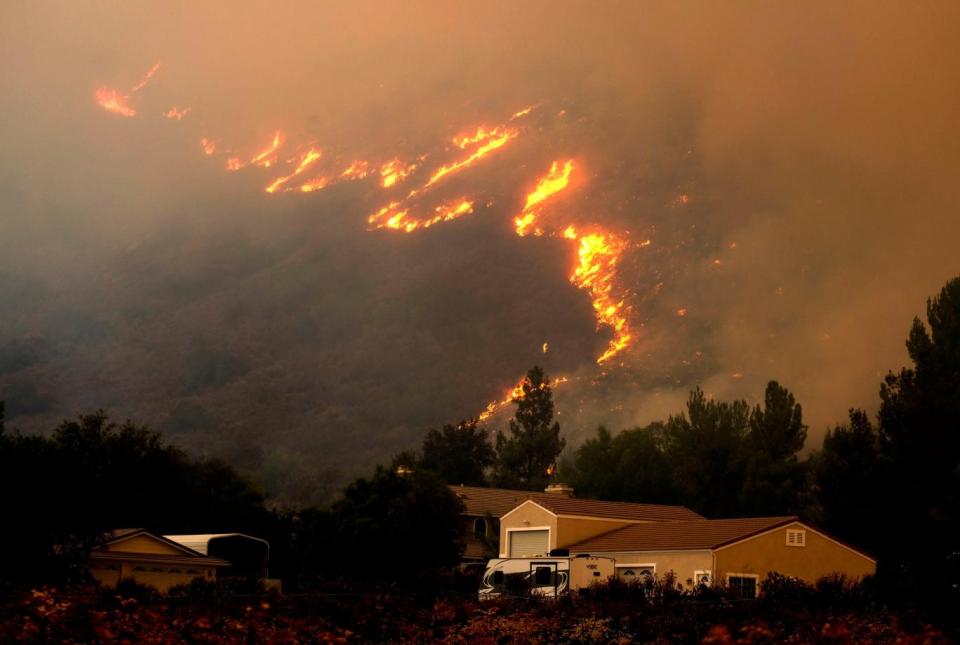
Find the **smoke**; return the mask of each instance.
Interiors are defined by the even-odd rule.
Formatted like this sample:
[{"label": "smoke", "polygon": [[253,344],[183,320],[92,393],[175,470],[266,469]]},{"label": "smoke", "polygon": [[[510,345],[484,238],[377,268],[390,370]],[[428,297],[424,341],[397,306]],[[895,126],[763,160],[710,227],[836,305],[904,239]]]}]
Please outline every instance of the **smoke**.
[{"label": "smoke", "polygon": [[[787,385],[804,405],[812,444],[852,406],[876,408],[879,380],[907,361],[903,343],[912,318],[947,279],[957,274],[960,75],[960,10],[954,3],[890,6],[862,3],[824,4],[580,3],[253,3],[238,11],[229,3],[93,4],[62,2],[0,8],[0,52],[8,63],[2,106],[0,276],[0,390],[21,429],[42,430],[81,408],[104,406],[159,426],[194,450],[227,457],[284,490],[289,469],[356,471],[419,439],[425,427],[478,413],[535,362],[571,379],[556,392],[565,434],[580,438],[601,422],[616,428],[657,419],[679,410],[688,390],[698,384],[715,397],[758,399],[769,378]],[[367,217],[387,203],[373,181],[342,182],[311,195],[265,194],[262,187],[283,173],[254,168],[225,173],[221,149],[251,158],[281,129],[292,142],[316,141],[330,166],[356,159],[439,160],[450,137],[481,124],[493,126],[531,104],[522,135],[484,162],[437,188],[436,199],[475,199],[472,213],[412,234],[367,230]],[[635,336],[629,349],[599,369],[594,362],[612,337],[608,328],[597,329],[587,294],[568,281],[576,251],[564,239],[517,237],[511,227],[526,194],[556,159],[576,159],[579,184],[545,216],[599,226],[632,240],[618,267]],[[128,119],[96,108],[96,87],[133,88],[157,61],[162,67],[129,100],[137,115]],[[218,141],[218,153],[204,156],[200,137]]]}]

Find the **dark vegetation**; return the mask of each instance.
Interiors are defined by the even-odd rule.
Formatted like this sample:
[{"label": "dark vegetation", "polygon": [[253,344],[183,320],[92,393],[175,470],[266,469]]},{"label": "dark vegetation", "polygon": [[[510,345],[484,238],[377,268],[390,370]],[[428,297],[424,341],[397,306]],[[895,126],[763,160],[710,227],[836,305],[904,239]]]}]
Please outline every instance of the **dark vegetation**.
[{"label": "dark vegetation", "polygon": [[[195,458],[164,442],[161,435],[129,421],[116,425],[101,411],[64,422],[48,437],[24,435],[5,427],[0,405],[0,483],[7,526],[0,536],[5,557],[0,562],[0,578],[10,584],[83,584],[85,555],[105,529],[142,526],[159,533],[241,530],[267,538],[272,545],[271,575],[283,578],[288,592],[318,593],[330,622],[297,623],[303,609],[293,599],[230,607],[245,630],[326,629],[347,639],[346,629],[362,640],[471,639],[470,625],[484,623],[482,636],[512,634],[517,621],[551,636],[543,639],[591,640],[592,628],[607,637],[724,638],[752,630],[769,640],[791,636],[790,630],[822,630],[792,635],[802,640],[829,637],[840,621],[855,639],[864,630],[923,632],[924,615],[949,625],[958,597],[960,521],[960,277],[927,303],[927,325],[915,319],[906,345],[914,365],[884,378],[878,418],[851,409],[849,421],[828,433],[821,448],[801,458],[806,432],[800,405],[786,388],[773,381],[767,386],[763,406],[713,400],[697,389],[691,393],[686,410],[663,421],[613,434],[603,428],[559,463],[559,477],[584,497],[687,505],[709,517],[797,514],[879,556],[878,574],[868,587],[852,589],[828,580],[811,589],[787,579],[768,580],[768,600],[746,608],[719,595],[694,609],[631,613],[624,603],[651,603],[650,596],[613,585],[571,604],[560,603],[548,609],[534,602],[511,610],[500,604],[477,606],[468,599],[476,585],[445,573],[460,558],[460,503],[445,484],[492,484],[540,491],[551,479],[564,446],[547,378],[538,367],[529,372],[508,431],[495,434],[471,420],[428,432],[420,452],[400,453],[392,464],[350,484],[331,507],[269,508],[256,488],[223,462]],[[171,611],[183,621],[163,625],[165,629],[228,630],[228,623],[197,627],[196,606],[176,607],[176,597],[112,606],[92,618],[66,618],[92,603],[66,592],[42,591],[29,598],[22,622],[3,620],[10,629],[36,630],[38,640],[60,620],[89,621],[76,629],[139,629],[156,612]],[[382,601],[378,618],[358,618],[371,595]],[[360,600],[352,604],[322,595],[357,588]],[[790,602],[779,614],[768,604],[775,597]],[[726,624],[729,632],[704,633],[713,622]],[[443,596],[456,590],[467,595],[454,601]],[[895,620],[882,607],[896,608]],[[792,628],[789,613],[800,612]]]}]

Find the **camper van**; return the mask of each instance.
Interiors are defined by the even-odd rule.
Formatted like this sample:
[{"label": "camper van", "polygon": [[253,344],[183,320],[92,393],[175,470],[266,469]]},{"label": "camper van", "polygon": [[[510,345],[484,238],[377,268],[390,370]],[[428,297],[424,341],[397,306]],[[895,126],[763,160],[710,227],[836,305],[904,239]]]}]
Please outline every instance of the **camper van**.
[{"label": "camper van", "polygon": [[610,558],[581,555],[571,557],[565,554],[556,557],[502,558],[490,560],[481,580],[479,598],[483,600],[527,592],[544,597],[556,597],[569,591],[582,589],[594,583],[605,582],[615,574],[615,561]]}]

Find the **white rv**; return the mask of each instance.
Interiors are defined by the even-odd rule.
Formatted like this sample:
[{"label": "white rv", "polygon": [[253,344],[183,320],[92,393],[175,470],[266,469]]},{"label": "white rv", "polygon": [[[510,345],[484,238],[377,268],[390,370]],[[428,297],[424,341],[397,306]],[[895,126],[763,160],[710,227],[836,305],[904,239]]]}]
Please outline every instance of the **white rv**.
[{"label": "white rv", "polygon": [[529,592],[544,597],[555,597],[572,590],[579,590],[594,583],[605,582],[615,574],[615,561],[610,558],[583,555],[570,557],[565,555],[557,557],[503,558],[490,560],[481,580],[479,595],[481,600]]}]

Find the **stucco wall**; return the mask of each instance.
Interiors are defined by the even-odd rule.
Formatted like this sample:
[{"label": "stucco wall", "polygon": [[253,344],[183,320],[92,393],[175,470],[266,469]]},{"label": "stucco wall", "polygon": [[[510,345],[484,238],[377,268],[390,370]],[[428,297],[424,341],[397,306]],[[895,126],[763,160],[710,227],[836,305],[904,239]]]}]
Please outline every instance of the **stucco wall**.
[{"label": "stucco wall", "polygon": [[[843,573],[853,580],[875,572],[875,564],[867,558],[819,534],[798,522],[717,550],[715,580],[726,583],[726,575],[730,573],[749,573],[758,575],[761,581],[772,571],[812,583],[824,576],[835,573]],[[806,547],[786,546],[786,529],[806,529]]]},{"label": "stucco wall", "polygon": [[616,561],[617,568],[627,565],[655,564],[657,577],[661,577],[671,570],[675,573],[677,582],[683,584],[684,588],[693,583],[694,572],[698,570],[710,571],[714,562],[711,551],[656,551],[634,552],[591,552],[591,555],[610,557]]},{"label": "stucco wall", "polygon": [[538,527],[550,527],[550,549],[557,548],[557,520],[556,516],[537,505],[528,501],[501,518],[500,523],[500,543],[501,557],[506,557],[505,553],[508,546],[507,529],[522,529]]}]

